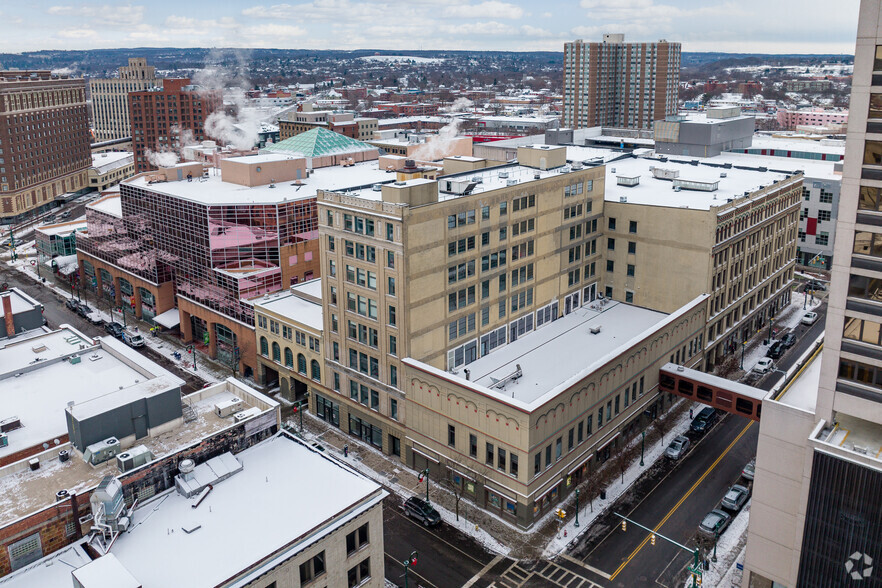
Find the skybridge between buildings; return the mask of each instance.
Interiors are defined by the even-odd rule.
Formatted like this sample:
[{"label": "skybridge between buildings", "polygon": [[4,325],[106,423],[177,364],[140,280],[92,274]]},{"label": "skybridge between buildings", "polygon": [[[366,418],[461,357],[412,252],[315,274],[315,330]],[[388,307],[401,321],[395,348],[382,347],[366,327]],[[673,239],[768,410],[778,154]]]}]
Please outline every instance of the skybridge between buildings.
[{"label": "skybridge between buildings", "polygon": [[760,420],[763,399],[773,393],[767,391],[672,363],[667,363],[659,369],[659,387],[663,391],[706,404],[720,410],[758,421]]}]

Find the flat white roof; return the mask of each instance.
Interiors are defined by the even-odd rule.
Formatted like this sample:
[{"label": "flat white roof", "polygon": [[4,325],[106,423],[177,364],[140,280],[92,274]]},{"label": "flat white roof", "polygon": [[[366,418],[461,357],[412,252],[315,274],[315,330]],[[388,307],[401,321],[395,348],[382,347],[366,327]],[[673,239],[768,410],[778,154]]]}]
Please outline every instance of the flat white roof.
[{"label": "flat white roof", "polygon": [[[764,172],[732,168],[712,167],[702,163],[722,164],[739,154],[727,154],[718,158],[693,158],[670,156],[665,162],[658,158],[630,158],[614,161],[606,165],[605,202],[621,202],[623,198],[630,204],[635,204],[704,210],[726,205],[728,200],[743,197],[745,192],[755,192],[762,186],[768,187],[775,181],[782,182],[790,174],[771,171]],[[719,182],[717,190],[712,192],[688,190],[675,191],[673,182],[654,178],[650,167],[679,171],[679,181]],[[617,176],[640,177],[639,184],[635,186],[622,186],[617,184]],[[799,160],[784,162],[779,158],[774,162],[788,163],[795,170],[804,168]],[[689,164],[693,160],[698,161],[698,165]],[[724,172],[727,177],[720,177]]]},{"label": "flat white roof", "polygon": [[4,588],[68,588],[72,586],[72,571],[86,565],[92,561],[83,548],[81,542],[63,548],[9,575],[0,578],[0,585]]},{"label": "flat white roof", "polygon": [[810,138],[801,138],[795,135],[791,137],[754,135],[752,141],[751,149],[771,149],[806,152],[813,153],[826,153],[840,155],[844,155],[845,147],[845,142],[841,140],[814,140]]},{"label": "flat white roof", "polygon": [[[664,313],[609,300],[604,304],[597,302],[588,304],[553,322],[549,323],[490,353],[465,367],[470,370],[470,381],[487,388],[515,371],[517,365],[521,365],[522,377],[499,390],[493,389],[500,399],[510,402],[514,400],[527,406],[541,404],[546,398],[577,382],[619,353],[621,348],[655,327],[670,315]],[[458,376],[464,380],[464,372],[460,368]],[[596,334],[591,333],[591,328],[600,328]]]},{"label": "flat white roof", "polygon": [[[369,185],[390,180],[385,170],[380,170],[377,161],[359,163],[347,167],[337,166],[318,168],[307,178],[300,180],[302,185],[298,186],[291,182],[276,182],[274,189],[267,185],[250,187],[222,181],[220,171],[212,168],[209,172],[209,177],[203,180],[158,182],[148,185],[147,178],[149,174],[136,177],[123,183],[160,193],[209,205],[240,204],[270,204],[303,199],[315,196],[318,190],[338,190]],[[274,155],[283,159],[294,159],[290,157]]]},{"label": "flat white roof", "polygon": [[225,161],[231,161],[237,163],[251,164],[260,163],[266,163],[290,160],[295,159],[306,159],[303,157],[294,157],[287,155],[271,153],[263,153],[265,154],[247,155],[227,158]]},{"label": "flat white roof", "polygon": [[[16,314],[37,308],[42,308],[42,304],[34,299],[18,288],[11,288],[6,292],[2,293],[2,297],[9,293],[12,312]],[[0,363],[0,370],[5,370],[2,363]],[[0,314],[2,314],[2,304],[0,304]]]},{"label": "flat white roof", "polygon": [[40,226],[36,228],[36,232],[52,236],[66,236],[74,232],[86,230],[87,226],[86,217],[83,216],[72,220],[54,224]]},{"label": "flat white roof", "polygon": [[[244,467],[242,471],[214,485],[210,493],[187,499],[172,490],[143,505],[133,513],[130,531],[119,536],[113,547],[113,554],[145,588],[176,586],[215,586],[251,567],[265,557],[290,544],[294,553],[380,502],[386,494],[379,485],[284,435],[280,434],[235,455]],[[204,498],[199,508],[193,508],[200,496]]]},{"label": "flat white roof", "polygon": [[322,283],[321,278],[316,278],[314,279],[299,283],[290,287],[292,291],[297,292],[320,299],[322,299]]},{"label": "flat white roof", "polygon": [[271,294],[268,298],[263,297],[252,301],[256,310],[264,309],[288,318],[320,332],[323,330],[323,322],[322,305],[299,297],[289,291]]},{"label": "flat white roof", "polygon": [[134,163],[134,155],[130,152],[105,152],[101,153],[92,153],[92,167],[97,169],[102,174],[107,173],[111,171]]},{"label": "flat white roof", "polygon": [[811,362],[798,377],[794,379],[785,392],[778,400],[778,402],[803,410],[814,413],[815,411],[819,387],[823,352],[822,350]]},{"label": "flat white roof", "polygon": [[100,197],[97,199],[87,204],[86,207],[120,218],[122,217],[120,194],[118,191],[114,191],[114,192]]},{"label": "flat white roof", "polygon": [[[0,456],[9,455],[44,442],[49,442],[67,433],[65,412],[68,402],[73,402],[78,417],[86,416],[121,394],[147,396],[161,389],[183,385],[183,381],[113,338],[100,338],[97,343],[70,327],[63,324],[57,331],[12,339],[0,348],[0,420],[17,416],[23,426],[7,433],[9,445],[0,449]],[[59,359],[74,353],[80,357],[80,363]]]}]

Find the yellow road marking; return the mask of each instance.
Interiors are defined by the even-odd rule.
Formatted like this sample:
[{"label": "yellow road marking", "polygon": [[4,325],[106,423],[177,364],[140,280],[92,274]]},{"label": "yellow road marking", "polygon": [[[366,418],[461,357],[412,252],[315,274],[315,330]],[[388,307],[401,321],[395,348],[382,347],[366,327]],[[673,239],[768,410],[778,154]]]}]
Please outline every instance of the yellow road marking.
[{"label": "yellow road marking", "polygon": [[[733,447],[755,422],[751,420],[723,452],[718,457],[714,462],[702,475],[671,509],[665,516],[653,529],[654,533],[659,530],[682,504],[695,490]],[[614,580],[616,577],[639,552],[649,540],[651,534],[647,534],[640,544],[626,559],[608,579]]]}]

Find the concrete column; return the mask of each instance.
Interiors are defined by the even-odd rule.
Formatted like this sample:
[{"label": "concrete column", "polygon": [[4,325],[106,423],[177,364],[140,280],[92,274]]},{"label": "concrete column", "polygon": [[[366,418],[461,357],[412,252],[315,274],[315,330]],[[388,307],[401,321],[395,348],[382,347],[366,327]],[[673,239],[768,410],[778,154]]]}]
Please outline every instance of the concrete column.
[{"label": "concrete column", "polygon": [[113,276],[114,292],[114,305],[120,308],[121,304],[121,297],[120,280],[118,276]]},{"label": "concrete column", "polygon": [[[101,274],[99,268],[93,265],[95,271],[96,285],[96,292],[98,299],[103,295],[103,282]],[[81,265],[81,275],[85,275],[84,266],[84,262]]]},{"label": "concrete column", "polygon": [[217,344],[216,327],[216,323],[207,323],[207,331],[209,335],[209,339],[208,352],[209,356],[213,359],[217,357]]},{"label": "concrete column", "polygon": [[191,314],[183,310],[179,310],[180,318],[180,323],[179,328],[184,342],[191,342],[193,337],[192,333]]},{"label": "concrete column", "polygon": [[142,319],[141,296],[140,286],[133,285],[133,289],[135,302],[135,310],[134,308],[135,315],[138,319]]}]

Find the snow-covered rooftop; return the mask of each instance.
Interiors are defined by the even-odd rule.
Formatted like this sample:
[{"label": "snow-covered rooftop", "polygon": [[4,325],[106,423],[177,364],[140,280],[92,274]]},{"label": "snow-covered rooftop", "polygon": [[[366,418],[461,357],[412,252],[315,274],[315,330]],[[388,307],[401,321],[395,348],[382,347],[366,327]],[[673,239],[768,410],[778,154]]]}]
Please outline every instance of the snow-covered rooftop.
[{"label": "snow-covered rooftop", "polygon": [[120,197],[120,193],[115,191],[109,194],[104,195],[86,205],[86,207],[118,218],[122,218],[122,210]]},{"label": "snow-covered rooftop", "polygon": [[[377,161],[359,163],[348,167],[338,166],[318,168],[296,186],[294,182],[278,182],[272,187],[265,185],[250,187],[223,181],[219,171],[211,170],[208,177],[202,180],[189,182],[185,180],[162,182],[148,184],[147,175],[136,176],[125,183],[152,191],[208,205],[255,204],[272,204],[314,197],[318,190],[339,190],[371,185],[375,183],[391,181],[385,170],[380,170]],[[278,155],[256,156],[259,157],[279,157]]]},{"label": "snow-covered rooftop", "polygon": [[[145,588],[176,586],[215,586],[253,566],[270,555],[276,555],[242,579],[242,585],[324,536],[382,501],[387,493],[377,484],[282,433],[235,455],[244,467],[241,471],[215,485],[209,494],[187,499],[172,489],[133,512],[131,528],[114,543],[113,554]],[[199,508],[193,508],[201,496]]]},{"label": "snow-covered rooftop", "polygon": [[320,332],[323,330],[323,322],[322,305],[302,298],[289,291],[281,291],[252,301],[256,310],[265,310],[288,318]]},{"label": "snow-covered rooftop", "polygon": [[320,277],[315,279],[311,280],[294,285],[290,289],[295,292],[321,300],[322,296],[322,282]]},{"label": "snow-covered rooftop", "polygon": [[114,152],[92,153],[92,167],[97,169],[100,174],[104,174],[114,170],[134,163],[134,153],[121,151],[123,152]]},{"label": "snow-covered rooftop", "polygon": [[794,379],[781,397],[777,399],[779,402],[814,414],[816,405],[820,379],[823,351],[817,354],[799,376]]},{"label": "snow-covered rooftop", "polygon": [[[37,456],[41,467],[36,471],[31,471],[25,459],[0,468],[0,524],[4,524],[52,504],[55,492],[60,489],[83,492],[97,485],[104,476],[120,474],[114,459],[93,467],[76,455],[62,463],[58,458],[58,451],[65,448],[75,454],[69,443],[54,444],[54,437],[49,436],[50,448]],[[193,409],[197,419],[165,432],[139,439],[138,443],[146,446],[157,459],[178,451],[235,424],[231,419],[218,417],[213,409],[216,404],[236,398],[243,400],[246,408],[257,407],[263,411],[253,419],[260,419],[268,412],[277,411],[278,403],[236,380],[230,379],[193,393],[183,398],[183,402]],[[64,424],[64,402],[56,411]],[[0,406],[4,405],[5,397],[0,397]],[[60,386],[56,396],[64,393]],[[44,415],[52,416],[47,408]],[[5,578],[0,580],[1,587]]]},{"label": "snow-covered rooftop", "polygon": [[[738,165],[751,166],[750,160],[739,159],[744,154],[727,154],[716,157],[700,159],[669,157],[664,161],[660,158],[629,158],[610,162],[606,167],[605,201],[610,202],[624,202],[635,204],[704,210],[726,205],[730,199],[743,197],[745,192],[753,193],[762,187],[785,180],[798,169],[803,169],[802,160],[787,161],[775,159],[785,171],[738,169]],[[654,178],[651,168],[657,168],[679,172],[678,180],[709,184],[718,183],[716,191],[706,191],[683,189],[675,192],[673,181]],[[617,176],[633,178],[639,176],[639,184],[632,186],[618,185]],[[731,168],[722,168],[723,164],[737,161]]]},{"label": "snow-covered rooftop", "polygon": [[36,232],[52,236],[66,236],[74,232],[86,230],[87,227],[86,218],[87,217],[83,216],[78,218],[60,223],[47,225],[42,225],[36,228]]},{"label": "snow-covered rooftop", "polygon": [[772,137],[763,135],[754,135],[750,149],[770,149],[786,151],[794,151],[812,153],[823,153],[839,155],[844,155],[845,147],[845,141],[834,139],[824,139],[816,140],[803,136],[796,135],[790,136],[782,136],[780,135]]},{"label": "snow-covered rooftop", "polygon": [[[65,324],[59,330],[49,333],[38,333],[9,340],[0,349],[0,420],[18,417],[23,427],[7,432],[9,445],[0,449],[0,458],[67,434],[65,407],[73,401],[75,410],[85,413],[121,395],[145,397],[162,390],[183,385],[183,381],[113,338],[99,338],[96,342]],[[72,364],[67,358],[72,355],[78,355],[81,361]]]},{"label": "snow-covered rooftop", "polygon": [[[8,291],[3,293],[4,295],[8,293],[10,297],[11,308],[14,315],[23,312],[31,310],[34,308],[42,308],[42,304],[28,295],[23,291],[17,288],[10,288]],[[3,363],[0,363],[0,370],[4,370]],[[0,314],[2,314],[2,306],[0,306]]]}]

